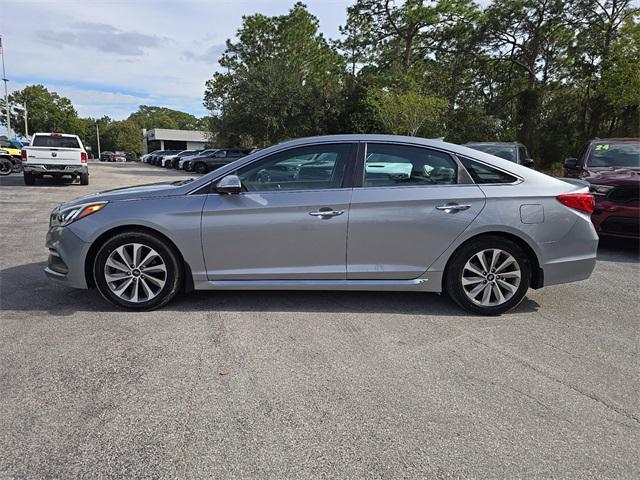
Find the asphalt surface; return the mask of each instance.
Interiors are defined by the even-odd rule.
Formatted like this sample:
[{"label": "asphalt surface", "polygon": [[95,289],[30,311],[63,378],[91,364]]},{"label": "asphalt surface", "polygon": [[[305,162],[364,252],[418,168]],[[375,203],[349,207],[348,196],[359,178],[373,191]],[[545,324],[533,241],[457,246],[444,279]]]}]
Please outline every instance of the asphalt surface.
[{"label": "asphalt surface", "polygon": [[634,244],[609,242],[600,247],[597,268],[590,280],[531,292],[515,312],[495,318],[469,316],[439,295],[407,293],[295,292],[201,292],[182,296],[161,311],[135,314],[110,307],[95,291],[72,290],[48,283],[42,271],[48,254],[44,246],[49,211],[58,203],[98,190],[185,176],[141,164],[91,164],[91,184],[85,187],[51,182],[26,188],[16,175],[0,179],[0,479],[25,478],[388,478],[637,478],[640,474],[640,395],[638,351],[640,336],[640,274],[638,250]]}]

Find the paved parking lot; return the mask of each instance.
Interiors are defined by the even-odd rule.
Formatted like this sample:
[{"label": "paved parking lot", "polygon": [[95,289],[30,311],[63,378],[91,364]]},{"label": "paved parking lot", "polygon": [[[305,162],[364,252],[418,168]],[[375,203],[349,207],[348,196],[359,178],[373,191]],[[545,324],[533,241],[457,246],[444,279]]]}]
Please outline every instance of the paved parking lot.
[{"label": "paved parking lot", "polygon": [[149,313],[132,313],[114,309],[94,291],[71,290],[48,283],[42,272],[47,257],[44,241],[49,212],[57,203],[98,190],[184,177],[180,173],[138,164],[94,164],[89,187],[48,183],[26,188],[18,175],[0,179],[0,269],[0,478],[531,478],[637,478],[640,474],[640,389],[638,351],[640,336],[640,274],[638,250],[633,243],[601,245],[597,268],[589,281],[533,291],[514,313],[495,318],[474,317],[463,313],[442,296],[412,293],[286,292],[202,292],[180,297],[163,310]]}]

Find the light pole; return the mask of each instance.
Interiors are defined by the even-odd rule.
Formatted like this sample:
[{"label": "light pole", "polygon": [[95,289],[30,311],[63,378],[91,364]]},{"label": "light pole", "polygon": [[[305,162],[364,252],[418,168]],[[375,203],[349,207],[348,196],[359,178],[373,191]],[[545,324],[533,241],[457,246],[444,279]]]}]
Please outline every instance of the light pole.
[{"label": "light pole", "polygon": [[24,110],[24,121],[25,133],[24,137],[27,138],[28,138],[29,134],[28,129],[28,117],[26,100],[23,104]]},{"label": "light pole", "polygon": [[8,99],[8,80],[6,76],[4,57],[4,51],[2,43],[2,36],[0,36],[0,54],[2,58],[2,68],[4,87],[4,98],[6,118],[7,132],[7,137],[11,138],[10,111]]},{"label": "light pole", "polygon": [[96,122],[96,128],[97,142],[98,156],[98,160],[99,160],[101,156],[100,141],[99,125],[97,121]]}]

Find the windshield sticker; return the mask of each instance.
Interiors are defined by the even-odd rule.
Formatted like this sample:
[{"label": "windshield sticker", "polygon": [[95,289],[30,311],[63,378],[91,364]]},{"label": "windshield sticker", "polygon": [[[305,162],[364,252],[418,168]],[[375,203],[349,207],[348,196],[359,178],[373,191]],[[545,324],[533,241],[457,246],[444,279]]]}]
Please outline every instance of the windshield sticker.
[{"label": "windshield sticker", "polygon": [[609,144],[599,144],[595,146],[595,151],[605,151],[609,150]]}]

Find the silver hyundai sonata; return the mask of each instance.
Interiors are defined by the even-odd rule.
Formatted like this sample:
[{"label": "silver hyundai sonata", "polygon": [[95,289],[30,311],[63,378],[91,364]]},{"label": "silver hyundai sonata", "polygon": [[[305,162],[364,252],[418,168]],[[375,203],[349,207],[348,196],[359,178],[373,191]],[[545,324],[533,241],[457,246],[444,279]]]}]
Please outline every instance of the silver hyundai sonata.
[{"label": "silver hyundai sonata", "polygon": [[77,199],[52,210],[47,240],[50,255],[46,273],[51,279],[76,288],[97,288],[106,299],[121,307],[144,310],[162,307],[181,291],[219,289],[313,289],[445,292],[461,307],[477,314],[498,315],[519,304],[528,289],[587,279],[594,268],[598,238],[589,218],[595,204],[586,187],[576,186],[491,155],[449,143],[409,137],[376,135],[348,135],[307,138],[282,143],[259,151],[194,180],[124,188]]}]

